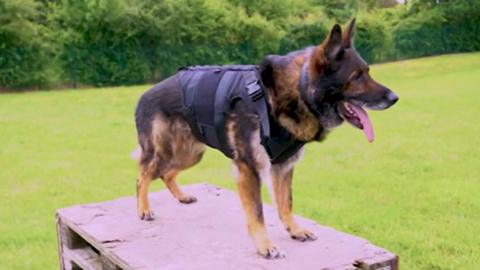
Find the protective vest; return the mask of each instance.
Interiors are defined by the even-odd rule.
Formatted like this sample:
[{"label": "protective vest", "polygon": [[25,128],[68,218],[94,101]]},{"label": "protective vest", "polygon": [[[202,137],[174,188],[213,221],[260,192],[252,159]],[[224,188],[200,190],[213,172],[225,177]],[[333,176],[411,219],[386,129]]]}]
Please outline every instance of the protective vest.
[{"label": "protective vest", "polygon": [[265,148],[270,158],[271,164],[280,163],[286,160],[298,151],[306,143],[296,139],[284,128],[270,117],[265,88],[261,82],[257,66],[249,65],[229,65],[227,66],[197,66],[181,68],[177,74],[183,92],[185,115],[195,137],[202,142],[220,151],[229,158],[233,158],[233,151],[228,143],[225,127],[225,122],[227,114],[233,107],[235,103],[240,100],[244,102],[248,108],[255,112],[259,118],[261,135],[261,143]]}]

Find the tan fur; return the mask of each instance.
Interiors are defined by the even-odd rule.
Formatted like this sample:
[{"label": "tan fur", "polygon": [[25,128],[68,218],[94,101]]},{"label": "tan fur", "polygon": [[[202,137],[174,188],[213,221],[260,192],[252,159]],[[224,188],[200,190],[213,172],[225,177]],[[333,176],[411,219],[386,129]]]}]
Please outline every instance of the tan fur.
[{"label": "tan fur", "polygon": [[186,169],[198,163],[205,150],[205,145],[197,140],[193,135],[190,128],[186,122],[178,120],[173,122],[170,127],[170,132],[172,139],[168,141],[172,144],[172,150],[173,156],[172,163],[172,167],[180,169]]},{"label": "tan fur", "polygon": [[[234,163],[238,192],[246,216],[248,232],[253,239],[259,253],[263,256],[269,258],[276,258],[284,256],[273,244],[267,234],[264,223],[263,214],[263,208],[261,194],[261,180],[269,181],[270,175],[270,168],[271,166],[269,157],[260,141],[260,132],[257,126],[253,133],[248,145],[241,144],[242,140],[238,140],[237,136],[241,133],[237,124],[239,120],[236,115],[232,115],[226,124],[227,130],[227,138],[234,152]],[[239,155],[250,157],[250,163],[246,163],[237,159]],[[254,114],[250,117],[257,117]]]},{"label": "tan fur", "polygon": [[151,175],[152,173],[148,171],[148,168],[141,167],[139,175],[137,179],[137,212],[141,219],[149,220],[153,219],[153,215],[150,209],[148,198],[148,188],[152,179]]},{"label": "tan fur", "polygon": [[[200,157],[203,153],[205,149],[205,145],[197,140],[193,135],[190,128],[186,122],[181,120],[173,120],[158,115],[153,122],[152,136],[154,139],[155,153],[161,158],[165,157],[167,163],[166,168],[186,169],[198,163]],[[164,171],[159,174],[163,175]]]},{"label": "tan fur", "polygon": [[230,146],[233,151],[233,158],[234,160],[238,158],[238,154],[237,150],[239,147],[236,143],[235,136],[236,138],[236,132],[238,132],[236,122],[237,116],[233,113],[228,120],[227,118],[226,125],[226,134],[227,140]]},{"label": "tan fur", "polygon": [[289,232],[292,238],[302,241],[315,240],[316,236],[312,233],[306,229],[301,228],[296,222],[293,215],[293,211],[292,207],[293,203],[292,198],[292,186],[293,168],[289,168],[283,164],[280,166],[272,166],[272,180],[275,197],[276,204],[279,217],[287,231]]},{"label": "tan fur", "polygon": [[269,257],[277,257],[281,255],[272,243],[267,235],[265,228],[263,216],[260,182],[260,180],[253,170],[245,163],[237,162],[236,164],[239,174],[237,185],[239,195],[247,220],[247,226],[249,233],[253,239],[258,251],[262,256]]},{"label": "tan fur", "polygon": [[162,178],[163,178],[164,182],[171,193],[178,201],[188,204],[197,201],[197,200],[194,196],[188,195],[183,192],[178,185],[176,181],[176,177],[180,171],[181,170],[175,169],[171,169],[171,170],[165,173]]},{"label": "tan fur", "polygon": [[[270,95],[269,93],[270,98],[269,102],[272,108],[273,114],[278,116],[279,123],[284,127],[298,139],[304,141],[309,141],[314,140],[316,136],[322,128],[318,120],[308,109],[305,103],[301,100],[298,86],[302,67],[304,63],[310,55],[306,53],[295,57],[293,61],[289,63],[287,67],[283,69],[275,69],[274,74],[276,87],[275,90],[269,89]],[[292,101],[297,102],[298,108],[295,110],[299,120],[293,119],[288,115],[290,109],[289,105]]]},{"label": "tan fur", "polygon": [[172,194],[176,199],[183,203],[188,203],[195,202],[196,198],[182,192],[176,181],[176,177],[180,171],[191,167],[200,161],[205,149],[204,144],[195,139],[188,124],[179,119],[170,119],[157,114],[152,123],[152,137],[154,156],[153,160],[147,165],[139,165],[140,172],[137,181],[138,214],[143,219],[153,219],[153,213],[149,207],[148,198],[148,188],[151,181],[159,177],[161,177]]}]

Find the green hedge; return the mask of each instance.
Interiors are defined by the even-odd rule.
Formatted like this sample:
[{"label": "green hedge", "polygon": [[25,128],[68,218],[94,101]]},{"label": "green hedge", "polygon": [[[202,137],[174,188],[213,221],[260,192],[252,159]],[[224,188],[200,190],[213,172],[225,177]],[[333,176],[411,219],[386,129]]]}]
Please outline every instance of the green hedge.
[{"label": "green hedge", "polygon": [[444,45],[443,18],[441,10],[434,10],[432,11],[415,14],[403,20],[395,27],[393,32],[395,48],[397,52],[397,58],[407,58],[438,54],[447,52],[446,48]]},{"label": "green hedge", "polygon": [[468,1],[453,0],[448,2],[443,1],[434,7],[430,6],[422,10],[421,8],[415,13],[410,12],[405,13],[402,19],[394,26],[393,31],[394,45],[396,52],[396,59],[418,57],[446,53],[475,51],[480,50],[480,1]]},{"label": "green hedge", "polygon": [[148,60],[140,46],[140,37],[137,28],[141,26],[137,19],[140,6],[128,6],[126,2],[114,0],[84,0],[76,1],[70,0],[51,5],[50,26],[55,29],[57,38],[61,43],[62,48],[58,55],[59,64],[62,71],[62,79],[70,82],[98,86],[120,84],[132,84],[145,82],[148,78],[149,72]]},{"label": "green hedge", "polygon": [[64,0],[50,1],[28,0],[1,0],[0,5],[0,89],[48,88],[69,85],[91,85],[95,86],[135,84],[158,81],[174,72],[181,66],[199,64],[258,63],[265,54],[284,53],[321,42],[335,22],[345,23],[350,17],[357,17],[357,34],[355,45],[366,60],[371,63],[446,53],[480,50],[480,1],[468,0],[433,1],[427,0],[410,0],[408,6],[400,5],[394,8],[378,9],[377,1],[329,0],[85,0]]},{"label": "green hedge", "polygon": [[2,0],[0,3],[0,88],[18,87],[27,88],[49,87],[49,82],[55,80],[56,74],[55,64],[51,63],[54,56],[55,47],[49,35],[50,29],[41,24],[42,17],[40,11],[42,6],[32,0]]},{"label": "green hedge", "polygon": [[356,30],[355,43],[355,47],[366,61],[370,63],[382,61],[388,58],[389,56],[388,48],[390,44],[388,30],[385,24],[380,16],[366,15],[359,18]]},{"label": "green hedge", "polygon": [[313,23],[308,23],[296,25],[291,26],[288,30],[287,34],[283,37],[280,44],[279,53],[281,54],[285,54],[291,51],[296,50],[303,47],[319,44],[328,34],[330,30],[324,23],[320,22],[311,22]]}]

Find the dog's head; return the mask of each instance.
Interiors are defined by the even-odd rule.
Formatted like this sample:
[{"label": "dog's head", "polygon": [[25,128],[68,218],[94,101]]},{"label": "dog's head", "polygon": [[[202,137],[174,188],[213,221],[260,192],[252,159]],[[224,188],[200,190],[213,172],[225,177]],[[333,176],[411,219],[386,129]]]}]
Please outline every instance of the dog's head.
[{"label": "dog's head", "polygon": [[374,80],[369,73],[369,66],[358,53],[353,46],[355,20],[352,20],[345,32],[342,35],[342,29],[338,24],[333,27],[328,37],[319,45],[314,48],[309,59],[302,72],[309,72],[300,79],[307,81],[301,90],[306,103],[317,116],[322,124],[328,128],[341,124],[345,119],[357,128],[362,129],[370,142],[374,139],[373,130],[368,115],[364,109],[381,110],[388,108],[398,101],[397,95],[387,88]]}]

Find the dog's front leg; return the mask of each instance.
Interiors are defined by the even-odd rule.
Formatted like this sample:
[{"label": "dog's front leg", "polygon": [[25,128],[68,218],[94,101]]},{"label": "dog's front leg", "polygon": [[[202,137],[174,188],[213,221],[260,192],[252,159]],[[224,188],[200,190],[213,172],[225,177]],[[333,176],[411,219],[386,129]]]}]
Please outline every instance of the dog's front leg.
[{"label": "dog's front leg", "polygon": [[318,238],[311,232],[306,229],[300,227],[296,222],[293,215],[292,206],[292,186],[293,168],[285,168],[285,166],[277,165],[272,165],[272,181],[275,199],[279,216],[286,229],[290,234],[293,239],[303,242],[306,241],[313,241]]},{"label": "dog's front leg", "polygon": [[256,245],[259,254],[268,259],[283,258],[285,255],[274,246],[267,235],[264,223],[262,199],[261,198],[261,181],[258,172],[253,168],[242,162],[235,162],[238,169],[238,183],[237,181],[238,191],[242,205],[246,215],[248,230]]}]

